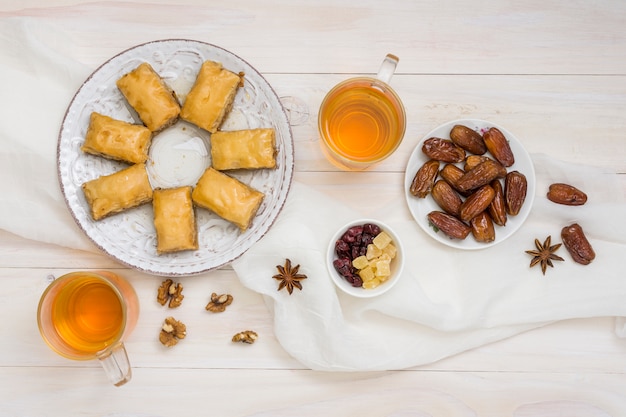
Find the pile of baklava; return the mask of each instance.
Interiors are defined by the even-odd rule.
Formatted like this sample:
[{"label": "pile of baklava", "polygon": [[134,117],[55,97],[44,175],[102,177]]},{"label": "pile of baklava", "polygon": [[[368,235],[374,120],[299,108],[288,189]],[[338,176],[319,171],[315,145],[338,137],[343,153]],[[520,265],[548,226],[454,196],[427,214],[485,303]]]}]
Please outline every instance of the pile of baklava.
[{"label": "pile of baklava", "polygon": [[[117,80],[116,85],[128,103],[136,112],[143,124],[132,124],[96,112],[92,112],[82,151],[87,153],[131,164],[127,167],[110,175],[105,175],[81,184],[93,221],[151,202],[153,207],[158,254],[198,249],[198,234],[193,206],[212,211],[222,218],[236,225],[242,231],[248,230],[265,195],[224,172],[239,169],[272,169],[276,167],[275,129],[264,128],[229,131],[219,131],[220,125],[232,107],[237,91],[243,84],[243,76],[225,69],[219,62],[204,61],[195,81],[182,106],[176,95],[148,63],[143,63]],[[184,186],[152,189],[146,168],[149,148],[154,135],[181,119],[211,133],[211,163],[194,186]]]}]

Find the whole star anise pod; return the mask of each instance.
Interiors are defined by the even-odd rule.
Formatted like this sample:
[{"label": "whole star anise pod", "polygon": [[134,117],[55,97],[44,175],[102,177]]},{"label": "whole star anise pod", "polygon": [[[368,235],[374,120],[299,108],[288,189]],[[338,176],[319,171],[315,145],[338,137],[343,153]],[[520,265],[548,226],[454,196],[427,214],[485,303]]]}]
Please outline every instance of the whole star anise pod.
[{"label": "whole star anise pod", "polygon": [[278,291],[286,287],[289,294],[292,294],[294,287],[302,290],[302,285],[300,281],[307,278],[307,276],[303,274],[298,273],[300,265],[292,266],[290,259],[286,259],[284,266],[278,265],[276,267],[280,273],[272,277],[280,281],[278,288]]},{"label": "whole star anise pod", "polygon": [[535,245],[538,250],[529,250],[525,252],[533,256],[533,258],[530,263],[530,268],[540,263],[543,275],[545,275],[548,266],[553,267],[552,260],[563,261],[565,260],[554,253],[561,247],[560,243],[551,246],[551,236],[548,236],[545,241],[542,245],[538,239],[535,239]]}]

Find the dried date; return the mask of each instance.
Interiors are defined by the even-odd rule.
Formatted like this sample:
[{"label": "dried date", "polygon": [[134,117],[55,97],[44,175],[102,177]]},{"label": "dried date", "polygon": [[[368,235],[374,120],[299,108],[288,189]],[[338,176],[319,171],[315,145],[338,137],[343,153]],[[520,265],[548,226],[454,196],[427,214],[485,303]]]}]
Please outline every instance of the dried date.
[{"label": "dried date", "polygon": [[449,183],[457,192],[466,197],[472,192],[466,191],[461,191],[457,185],[458,181],[465,173],[462,169],[453,164],[448,163],[439,171],[439,176]]},{"label": "dried date", "polygon": [[498,162],[491,159],[487,159],[479,164],[475,167],[467,172],[460,178],[458,180],[456,184],[459,190],[464,191],[473,190],[488,184],[495,179],[502,178],[507,175],[506,169]]},{"label": "dried date", "polygon": [[583,230],[579,224],[575,223],[563,228],[561,232],[561,237],[563,244],[575,262],[583,265],[587,265],[593,261],[596,255]]},{"label": "dried date", "polygon": [[463,202],[461,198],[447,181],[443,180],[438,180],[433,187],[432,192],[432,198],[445,212],[457,216],[459,213],[460,208]]},{"label": "dried date", "polygon": [[494,127],[492,127],[483,133],[483,139],[488,150],[494,157],[499,162],[505,167],[509,167],[513,165],[515,161],[514,155],[511,149],[508,141],[501,131]]},{"label": "dried date", "polygon": [[506,175],[504,188],[506,209],[508,214],[513,216],[518,214],[525,201],[527,192],[527,181],[526,176],[517,171],[511,171]]},{"label": "dried date", "polygon": [[461,206],[459,210],[459,218],[466,223],[488,208],[495,196],[495,191],[488,185],[484,185],[466,199]]},{"label": "dried date", "polygon": [[495,193],[494,198],[488,208],[488,211],[494,223],[500,226],[505,226],[507,221],[507,217],[506,206],[502,184],[501,184],[500,180],[495,180],[490,183],[490,185],[494,190]]},{"label": "dried date", "polygon": [[577,206],[584,205],[587,200],[587,196],[584,192],[577,188],[568,184],[560,183],[555,183],[550,185],[547,194],[547,198],[551,201],[558,204],[573,206]]},{"label": "dried date", "polygon": [[484,243],[488,243],[495,240],[495,229],[494,224],[491,217],[487,211],[483,211],[472,219],[470,223],[472,234],[476,241]]},{"label": "dried date", "polygon": [[465,150],[456,145],[450,140],[435,137],[425,140],[422,149],[423,153],[431,159],[444,162],[453,163],[457,163],[463,161],[466,155]]},{"label": "dried date", "polygon": [[419,168],[414,177],[411,184],[410,189],[411,194],[419,198],[425,198],[430,193],[432,189],[439,171],[440,161],[430,159]]},{"label": "dried date", "polygon": [[450,132],[450,137],[453,142],[460,147],[474,154],[479,155],[484,154],[487,150],[484,140],[480,134],[474,130],[462,125],[454,125]]},{"label": "dried date", "polygon": [[471,231],[471,228],[456,217],[444,212],[438,211],[433,211],[428,214],[427,217],[431,225],[432,225],[452,239],[457,239],[462,240],[466,238]]}]

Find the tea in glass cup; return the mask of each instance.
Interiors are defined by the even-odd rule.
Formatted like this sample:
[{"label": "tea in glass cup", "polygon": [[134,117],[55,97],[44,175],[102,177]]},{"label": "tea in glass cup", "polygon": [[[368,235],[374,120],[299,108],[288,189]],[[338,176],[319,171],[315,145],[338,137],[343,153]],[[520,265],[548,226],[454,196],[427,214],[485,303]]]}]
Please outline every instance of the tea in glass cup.
[{"label": "tea in glass cup", "polygon": [[402,141],[406,127],[406,117],[403,105],[397,94],[388,84],[398,62],[398,58],[388,54],[383,62],[376,78],[364,77],[351,78],[340,83],[330,90],[322,102],[318,117],[318,125],[325,155],[334,165],[347,170],[362,170],[385,159],[395,151]]},{"label": "tea in glass cup", "polygon": [[64,275],[56,279],[46,288],[39,302],[37,318],[40,332],[44,340],[52,350],[64,357],[75,360],[85,360],[98,359],[110,379],[117,387],[131,380],[131,368],[123,342],[135,327],[138,318],[139,306],[137,295],[128,281],[113,273],[106,271],[97,272],[75,272]]}]

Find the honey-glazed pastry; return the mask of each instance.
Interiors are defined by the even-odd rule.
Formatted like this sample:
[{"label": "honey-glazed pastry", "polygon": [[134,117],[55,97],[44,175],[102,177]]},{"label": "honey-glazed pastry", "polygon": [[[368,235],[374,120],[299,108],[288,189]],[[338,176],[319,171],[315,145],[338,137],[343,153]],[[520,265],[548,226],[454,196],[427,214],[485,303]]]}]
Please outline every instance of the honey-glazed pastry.
[{"label": "honey-glazed pastry", "polygon": [[192,88],[188,94],[183,105],[180,116],[182,119],[194,124],[212,133],[214,133],[219,127],[232,106],[234,99],[241,82],[240,76],[222,67],[221,63],[212,61],[205,61],[202,65]]},{"label": "honey-glazed pastry", "polygon": [[250,225],[254,217],[264,198],[264,194],[228,175],[209,167],[205,171],[199,180],[192,193],[192,198],[194,203],[199,206],[212,211],[224,219],[233,223],[239,227],[241,231],[245,231]]},{"label": "honey-glazed pastry", "polygon": [[182,187],[163,189],[156,189],[153,193],[153,201],[154,223],[156,231],[157,241],[157,253],[161,254],[189,250],[194,250],[198,249],[198,245],[196,223],[192,199],[191,197],[192,189],[191,185]]},{"label": "honey-glazed pastry", "polygon": [[145,162],[148,158],[148,151],[152,137],[152,132],[145,126],[114,119],[110,117],[93,111],[90,117],[90,121],[83,145],[81,147],[81,151],[91,154],[104,157],[110,159],[122,161],[130,163],[140,163]]},{"label": "honey-glazed pastry", "polygon": [[153,192],[149,181],[147,172],[144,163],[136,164],[112,174],[100,177],[86,182],[82,184],[82,189],[89,207],[92,218],[97,221],[108,216],[152,201]]},{"label": "honey-glazed pastry", "polygon": [[174,93],[148,63],[142,63],[136,68],[123,76],[117,80],[116,84],[118,88],[146,126],[153,132],[157,132],[175,123],[180,113],[180,106]]},{"label": "honey-glazed pastry", "polygon": [[211,135],[211,155],[213,168],[220,170],[245,169],[276,168],[275,130],[271,128],[259,128],[257,129],[252,129],[232,131],[220,131],[216,132]]}]

